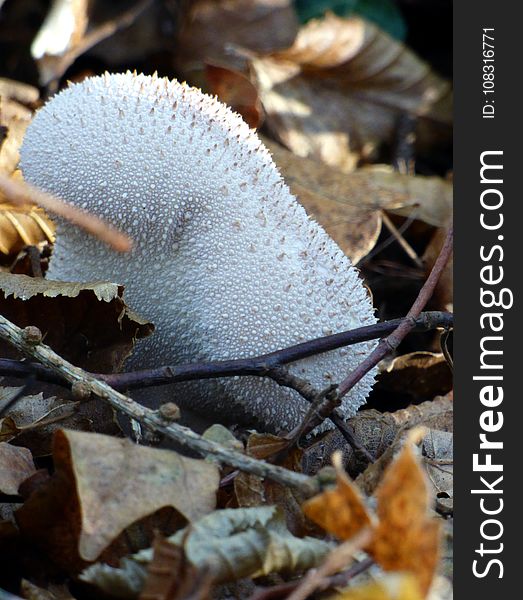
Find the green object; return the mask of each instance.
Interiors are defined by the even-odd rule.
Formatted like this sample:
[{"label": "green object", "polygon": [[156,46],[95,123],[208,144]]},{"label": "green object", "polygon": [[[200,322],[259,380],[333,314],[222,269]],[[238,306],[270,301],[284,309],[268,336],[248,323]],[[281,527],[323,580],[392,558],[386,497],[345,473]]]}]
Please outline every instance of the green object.
[{"label": "green object", "polygon": [[406,35],[406,25],[404,20],[400,11],[392,0],[294,0],[295,9],[301,22],[306,22],[311,19],[320,17],[324,15],[326,11],[331,11],[340,16],[344,17],[354,15],[359,15],[373,22],[396,39],[403,41]]}]

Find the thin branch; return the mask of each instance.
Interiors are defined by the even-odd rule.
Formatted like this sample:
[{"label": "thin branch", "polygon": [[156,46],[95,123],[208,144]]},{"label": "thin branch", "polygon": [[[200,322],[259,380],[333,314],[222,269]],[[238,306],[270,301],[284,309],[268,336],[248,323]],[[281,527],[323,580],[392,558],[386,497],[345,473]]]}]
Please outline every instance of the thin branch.
[{"label": "thin branch", "polygon": [[167,420],[157,411],[144,407],[83,370],[73,365],[54,352],[51,348],[40,342],[35,340],[34,327],[29,327],[23,330],[0,315],[0,337],[21,352],[35,359],[72,384],[78,385],[109,403],[116,410],[139,422],[145,427],[161,434],[185,447],[205,456],[212,455],[220,461],[239,469],[261,477],[268,478],[281,484],[301,490],[308,497],[319,490],[319,485],[316,479],[253,458],[206,439],[187,428]]},{"label": "thin branch", "polygon": [[382,210],[381,213],[382,220],[386,227],[392,235],[393,237],[405,252],[418,268],[423,269],[423,263],[413,248],[403,236],[401,232],[396,227],[392,221],[388,216],[384,210]]},{"label": "thin branch", "polygon": [[37,205],[49,212],[62,217],[72,223],[82,228],[119,252],[126,252],[131,249],[132,241],[128,236],[122,233],[101,219],[69,204],[57,197],[28,184],[22,180],[17,180],[0,173],[0,191],[12,202],[18,205]]},{"label": "thin branch", "polygon": [[[354,564],[348,569],[326,579],[324,583],[321,587],[321,591],[333,588],[341,588],[346,586],[358,575],[369,569],[375,563],[370,557]],[[294,591],[300,585],[301,579],[285,583],[266,588],[258,589],[248,600],[277,600],[287,598],[288,594]]]},{"label": "thin branch", "polygon": [[[417,320],[422,315],[422,311],[432,295],[443,270],[452,253],[453,243],[453,228],[451,227],[448,232],[447,237],[438,257],[429,275],[407,315],[387,337],[382,338],[376,347],[338,387],[338,398],[342,398],[370,371],[386,356],[391,352],[395,350],[407,335],[417,327]],[[317,417],[313,417],[308,424],[303,433],[308,433],[315,429],[324,419],[330,418],[339,429],[344,419],[342,414],[336,409],[337,403],[331,399],[325,398],[324,405],[319,407],[316,413]]]},{"label": "thin branch", "polygon": [[[317,390],[305,388],[305,382],[278,368],[289,363],[346,346],[382,337],[394,331],[406,318],[387,321],[312,340],[256,357],[221,361],[214,361],[173,366],[164,366],[153,369],[117,374],[91,374],[96,378],[106,382],[115,389],[128,390],[192,380],[239,376],[269,376],[278,383],[297,390],[308,400],[318,394]],[[35,375],[39,380],[61,384],[64,379],[60,374],[43,366],[6,359],[0,359],[0,375],[25,377],[30,373]],[[444,312],[434,311],[420,314],[415,320],[414,331],[426,331],[440,327],[447,329],[453,326],[453,314]]]},{"label": "thin branch", "polygon": [[324,589],[331,576],[345,566],[353,561],[355,553],[368,545],[373,536],[372,529],[369,527],[363,529],[350,539],[332,549],[322,564],[318,568],[310,570],[305,576],[295,590],[289,595],[287,600],[305,600],[316,591]]},{"label": "thin branch", "polygon": [[340,383],[338,392],[340,397],[346,395],[354,386],[388,354],[396,349],[409,332],[415,327],[416,320],[431,297],[438,281],[452,253],[453,243],[453,228],[450,227],[443,247],[428,277],[404,320],[389,336],[381,340],[375,349],[345,380]]}]

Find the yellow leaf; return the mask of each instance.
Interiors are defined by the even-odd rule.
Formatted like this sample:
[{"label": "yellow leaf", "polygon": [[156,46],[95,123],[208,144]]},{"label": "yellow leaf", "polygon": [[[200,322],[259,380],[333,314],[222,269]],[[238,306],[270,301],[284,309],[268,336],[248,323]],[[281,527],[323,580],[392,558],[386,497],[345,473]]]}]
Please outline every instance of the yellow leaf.
[{"label": "yellow leaf", "polygon": [[332,598],[332,600],[422,600],[423,598],[416,580],[412,575],[395,573],[387,575],[376,582],[349,589]]},{"label": "yellow leaf", "polygon": [[337,452],[332,455],[336,473],[337,483],[334,489],[327,490],[307,501],[303,505],[303,509],[306,516],[329,532],[344,540],[350,539],[359,531],[365,527],[371,526],[373,520],[366,508],[362,497],[358,489],[350,480],[345,472],[341,463],[341,453]]},{"label": "yellow leaf", "polygon": [[439,557],[440,524],[428,516],[429,502],[429,488],[426,477],[410,443],[406,443],[397,459],[388,468],[376,493],[377,503],[377,514],[379,521],[371,547],[369,551],[380,566],[387,571],[405,571],[413,574],[418,581],[423,595],[428,592]]}]

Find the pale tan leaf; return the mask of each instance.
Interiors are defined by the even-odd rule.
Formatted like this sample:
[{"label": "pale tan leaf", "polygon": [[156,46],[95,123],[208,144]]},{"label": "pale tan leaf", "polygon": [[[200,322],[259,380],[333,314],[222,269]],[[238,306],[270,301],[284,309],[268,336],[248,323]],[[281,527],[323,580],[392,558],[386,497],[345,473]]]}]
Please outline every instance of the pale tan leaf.
[{"label": "pale tan leaf", "polygon": [[65,54],[79,44],[83,37],[88,23],[88,0],[53,0],[52,4],[46,17],[31,46],[31,53],[37,64],[40,74],[40,85],[46,85],[56,77],[56,65]]},{"label": "pale tan leaf", "polygon": [[0,251],[4,254],[12,254],[17,252],[25,246],[36,245],[44,241],[54,242],[54,225],[42,209],[31,206],[24,208],[4,203],[0,203]]},{"label": "pale tan leaf", "polygon": [[286,182],[310,215],[322,225],[355,264],[362,259],[374,246],[381,230],[381,211],[385,210],[409,215],[435,226],[442,226],[450,217],[452,209],[452,186],[441,178],[406,175],[395,172],[384,166],[369,167],[350,173],[344,173],[317,160],[300,157],[268,139],[263,138]]},{"label": "pale tan leaf", "polygon": [[40,206],[50,213],[60,216],[77,225],[106,243],[113,248],[120,252],[128,252],[132,246],[132,240],[126,235],[122,233],[101,219],[67,203],[55,196],[26,183],[21,179],[6,176],[0,172],[0,194],[10,203],[25,207],[29,205],[36,205]]},{"label": "pale tan leaf", "polygon": [[266,122],[274,136],[296,154],[321,160],[346,172],[352,171],[361,160],[375,161],[378,149],[383,144],[391,141],[399,114],[406,113],[438,123],[438,133],[452,122],[450,85],[431,71],[429,66],[403,45],[386,34],[371,23],[359,18],[341,18],[328,13],[324,18],[311,21],[301,29],[292,47],[283,51],[253,58],[250,62],[258,80],[261,98],[266,114]]},{"label": "pale tan leaf", "polygon": [[39,92],[37,88],[31,85],[18,81],[0,77],[0,97],[4,99],[9,99],[14,101],[23,105],[31,105],[36,103],[39,98]]},{"label": "pale tan leaf", "polygon": [[0,491],[6,494],[17,495],[19,487],[21,483],[36,472],[36,470],[30,450],[26,448],[14,446],[4,442],[0,442]]},{"label": "pale tan leaf", "polygon": [[[200,570],[205,569],[216,583],[236,580],[245,577],[256,577],[273,572],[298,572],[318,565],[332,548],[332,544],[309,537],[301,539],[292,536],[286,528],[283,513],[275,506],[264,506],[255,508],[218,510],[167,539],[171,544],[183,546],[187,559]],[[82,572],[81,579],[97,585],[103,590],[118,589],[127,590],[127,597],[140,591],[144,584],[147,566],[152,559],[152,549],[146,549],[122,561],[122,568],[113,568],[106,565],[95,564]]]},{"label": "pale tan leaf", "polygon": [[[139,446],[128,440],[98,434],[64,430],[55,433],[53,455],[56,472],[47,487],[52,490],[61,480],[64,493],[67,488],[75,489],[75,496],[68,499],[71,510],[76,507],[72,515],[73,521],[69,526],[72,531],[74,521],[79,529],[74,535],[79,556],[83,561],[92,561],[123,531],[134,522],[167,506],[173,507],[189,521],[199,519],[214,508],[219,480],[219,473],[216,466],[205,461],[184,457],[173,451]],[[22,529],[42,543],[48,544],[55,553],[59,537],[52,534],[52,526],[44,521],[49,508],[40,496],[34,494],[17,514],[17,519]],[[68,525],[65,517],[58,522],[58,529]]]}]

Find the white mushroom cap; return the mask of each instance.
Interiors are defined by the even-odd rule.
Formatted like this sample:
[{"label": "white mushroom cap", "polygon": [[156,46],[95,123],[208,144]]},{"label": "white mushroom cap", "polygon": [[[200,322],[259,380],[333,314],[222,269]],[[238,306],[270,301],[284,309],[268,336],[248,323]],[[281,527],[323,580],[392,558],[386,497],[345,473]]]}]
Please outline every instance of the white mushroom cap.
[{"label": "white mushroom cap", "polygon": [[[313,338],[374,323],[372,304],[355,268],[331,238],[310,218],[285,185],[266,148],[240,117],[217,100],[176,81],[129,73],[90,78],[59,93],[38,112],[28,129],[21,152],[24,178],[36,185],[110,221],[136,240],[132,253],[120,255],[69,223],[60,223],[48,278],[72,281],[109,280],[124,284],[129,304],[156,324],[156,334],[140,342],[131,363],[135,369],[165,364],[255,356]],[[166,388],[174,401],[213,419],[256,425],[268,431],[284,431],[299,423],[309,405],[296,393],[265,379],[250,377],[175,384]],[[343,379],[375,345],[372,341],[302,360],[290,369],[320,389]],[[364,403],[375,378],[371,372],[344,398],[342,411],[350,416]],[[157,401],[167,396],[153,392]]]}]

